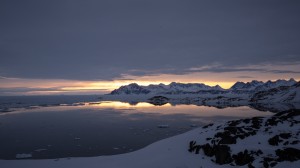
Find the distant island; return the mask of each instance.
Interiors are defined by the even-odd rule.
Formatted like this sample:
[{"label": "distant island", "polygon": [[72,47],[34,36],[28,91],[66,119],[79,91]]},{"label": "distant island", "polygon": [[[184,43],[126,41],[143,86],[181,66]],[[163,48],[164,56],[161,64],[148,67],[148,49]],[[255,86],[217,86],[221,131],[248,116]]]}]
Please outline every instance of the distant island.
[{"label": "distant island", "polygon": [[159,105],[167,102],[176,104],[181,103],[185,103],[201,105],[226,106],[236,106],[252,104],[272,104],[276,103],[291,104],[300,102],[300,82],[292,78],[288,80],[283,80],[269,81],[265,82],[254,80],[250,82],[236,82],[230,89],[223,89],[218,85],[214,86],[210,86],[200,83],[179,83],[173,82],[168,85],[163,84],[143,86],[134,83],[126,85],[114,90],[109,94],[104,96],[104,99],[111,100],[118,100],[131,102],[134,101],[138,102],[140,101],[144,101]]}]

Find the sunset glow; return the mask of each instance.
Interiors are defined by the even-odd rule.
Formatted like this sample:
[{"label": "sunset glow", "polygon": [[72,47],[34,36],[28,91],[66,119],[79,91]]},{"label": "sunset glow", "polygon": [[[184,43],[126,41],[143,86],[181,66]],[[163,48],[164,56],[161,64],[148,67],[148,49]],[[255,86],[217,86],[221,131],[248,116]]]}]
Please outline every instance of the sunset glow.
[{"label": "sunset glow", "polygon": [[[219,73],[199,72],[197,73],[191,73],[183,75],[162,74],[158,75],[146,76],[139,76],[125,75],[124,79],[108,81],[88,81],[52,79],[33,79],[11,78],[1,78],[0,88],[8,90],[3,94],[12,95],[16,94],[29,95],[42,95],[65,94],[105,94],[110,92],[113,90],[125,85],[132,83],[136,83],[140,85],[145,86],[152,84],[158,84],[162,83],[166,85],[172,82],[187,83],[203,83],[210,86],[214,86],[218,85],[225,89],[229,89],[236,81],[248,82],[255,79],[253,78],[238,78],[238,76],[242,76],[239,73]],[[299,82],[300,76],[297,74],[289,75],[291,74],[276,74],[268,73],[248,72],[244,72],[243,76],[256,76],[255,80],[259,80],[263,81],[281,79],[289,79],[292,77]],[[10,89],[17,89],[17,91],[10,91]]]},{"label": "sunset glow", "polygon": [[118,167],[131,168],[146,168],[161,167],[165,168],[186,167],[192,168],[207,167],[299,167],[300,157],[293,154],[299,152],[298,115],[300,111],[300,1],[224,0],[211,1],[207,0],[86,0],[0,0],[0,132],[1,138],[0,149],[0,168],[49,167],[82,168],[114,168]]},{"label": "sunset glow", "polygon": [[[288,11],[283,15],[278,12],[281,7],[294,8],[296,5],[279,5],[266,13],[263,8],[255,8],[256,13],[246,12],[249,6],[245,4],[233,3],[232,10],[227,13],[217,8],[204,8],[200,10],[203,5],[189,3],[180,5],[177,7],[186,6],[182,11],[160,8],[153,11],[150,7],[143,10],[131,9],[126,12],[120,12],[120,9],[113,11],[96,7],[94,13],[87,12],[83,14],[77,12],[51,9],[60,5],[49,6],[35,14],[29,14],[36,9],[22,8],[13,12],[13,6],[24,6],[17,3],[10,2],[12,6],[2,5],[3,16],[2,25],[5,25],[2,31],[0,71],[0,96],[11,95],[94,94],[105,94],[124,85],[135,83],[145,86],[152,84],[168,84],[172,82],[183,83],[202,83],[212,87],[218,85],[225,89],[229,89],[236,81],[247,82],[254,80],[263,81],[294,78],[296,82],[300,80],[299,31],[299,19],[297,14],[298,10],[290,9],[281,9]],[[73,7],[62,1],[62,6]],[[36,5],[28,5],[27,8],[34,8]],[[118,8],[114,3],[108,6]],[[18,26],[11,23],[12,19]],[[142,10],[145,15],[139,15]],[[256,14],[260,16],[258,21]],[[269,19],[272,15],[275,19]],[[45,16],[42,20],[40,16]]]}]

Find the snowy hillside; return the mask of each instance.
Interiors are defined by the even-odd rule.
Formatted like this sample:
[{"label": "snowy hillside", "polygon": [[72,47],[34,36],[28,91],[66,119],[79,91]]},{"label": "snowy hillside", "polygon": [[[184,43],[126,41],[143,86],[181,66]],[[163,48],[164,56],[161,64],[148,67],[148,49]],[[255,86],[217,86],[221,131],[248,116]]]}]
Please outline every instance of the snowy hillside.
[{"label": "snowy hillside", "polygon": [[[292,110],[290,111],[280,112],[271,117],[266,118],[256,117],[249,119],[245,119],[230,121],[221,125],[212,124],[205,126],[194,140],[190,141],[189,150],[192,153],[199,154],[204,160],[210,160],[215,163],[221,165],[242,166],[246,166],[250,168],[255,167],[292,167],[296,166],[300,159],[299,133],[299,120],[300,110]],[[283,162],[290,162],[284,166],[279,164]]]}]

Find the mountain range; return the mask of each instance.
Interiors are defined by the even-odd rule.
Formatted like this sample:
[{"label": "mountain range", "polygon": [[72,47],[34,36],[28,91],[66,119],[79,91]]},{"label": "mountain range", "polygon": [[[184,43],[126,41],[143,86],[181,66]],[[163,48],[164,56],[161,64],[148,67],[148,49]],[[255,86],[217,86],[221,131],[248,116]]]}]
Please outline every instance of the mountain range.
[{"label": "mountain range", "polygon": [[224,89],[217,85],[218,86],[210,86],[203,84],[199,83],[186,83],[188,84],[180,83],[173,82],[168,85],[163,84],[155,85],[152,84],[147,86],[141,86],[135,83],[123,86],[111,92],[112,95],[127,94],[173,94],[192,93],[196,93],[200,91],[209,91],[213,90],[218,91],[223,91]]},{"label": "mountain range", "polygon": [[218,85],[214,86],[210,86],[200,83],[179,83],[173,82],[168,85],[163,84],[153,85],[153,84],[146,86],[141,86],[135,83],[132,83],[128,85],[122,86],[119,88],[114,90],[110,93],[111,95],[132,94],[187,94],[187,93],[191,94],[195,94],[203,92],[218,93],[223,93],[227,92],[236,93],[249,93],[249,92],[253,93],[261,91],[264,91],[282,86],[290,86],[294,85],[298,82],[291,78],[290,80],[283,80],[269,81],[265,82],[254,80],[250,82],[236,82],[231,88],[227,89],[222,88]]},{"label": "mountain range", "polygon": [[265,82],[254,80],[250,82],[236,82],[232,87],[228,89],[224,89],[218,85],[214,86],[210,86],[200,83],[179,83],[173,82],[167,85],[163,84],[143,86],[133,83],[121,87],[112,91],[109,95],[114,96],[126,96],[128,99],[128,96],[142,96],[146,97],[155,96],[163,96],[179,100],[187,99],[190,101],[196,97],[201,99],[201,101],[206,102],[222,103],[230,101],[245,101],[253,103],[260,102],[266,103],[275,102],[300,102],[300,83],[291,78],[292,79],[286,80],[281,79],[274,81],[270,81]]}]

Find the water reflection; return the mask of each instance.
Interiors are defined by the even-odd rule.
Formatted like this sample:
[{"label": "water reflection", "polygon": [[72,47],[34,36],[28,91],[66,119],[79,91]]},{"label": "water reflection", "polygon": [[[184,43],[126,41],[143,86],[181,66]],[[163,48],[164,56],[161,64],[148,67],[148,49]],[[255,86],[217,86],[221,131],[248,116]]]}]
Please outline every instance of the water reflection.
[{"label": "water reflection", "polygon": [[[146,102],[135,102],[135,103],[115,101],[101,101],[99,102],[95,102],[91,103],[93,104],[89,103],[86,105],[90,105],[102,107],[106,107],[121,108],[133,108],[131,107],[137,108],[141,108],[154,107],[157,105]],[[168,103],[167,103],[161,106],[167,107],[169,107],[172,105]]]},{"label": "water reflection", "polygon": [[93,102],[97,105],[103,107],[107,106],[108,107],[112,107],[117,108],[121,107],[126,108],[134,108],[132,107],[140,108],[153,107],[155,106],[156,108],[160,106],[163,107],[190,105],[186,107],[198,106],[213,107],[220,109],[223,109],[233,107],[242,107],[247,106],[254,109],[261,111],[279,112],[284,111],[295,109],[300,109],[300,103],[286,103],[262,104],[245,102],[233,103],[228,102],[226,103],[218,103],[210,104],[198,102],[190,102],[184,101],[174,102],[160,102],[156,101],[144,102],[131,102],[111,101],[104,101],[100,102]]},{"label": "water reflection", "polygon": [[272,114],[268,110],[268,108],[262,108],[265,106],[261,106],[258,108],[250,106],[243,106],[229,107],[229,106],[221,108],[214,106],[210,106],[190,104],[175,104],[167,103],[163,105],[158,106],[147,102],[138,102],[134,104],[128,102],[112,101],[100,101],[98,102],[76,103],[69,105],[65,104],[57,106],[42,107],[36,106],[27,108],[19,109],[15,109],[15,111],[8,113],[0,113],[0,115],[21,113],[24,112],[42,112],[53,111],[57,112],[61,111],[80,110],[88,109],[93,111],[104,110],[113,110],[122,112],[120,115],[126,115],[136,113],[143,113],[163,115],[178,114],[184,114],[193,116],[198,117],[206,117],[223,116],[240,117],[244,117],[263,116]]},{"label": "water reflection", "polygon": [[[1,138],[0,149],[0,158],[5,159],[15,159],[16,154],[25,153],[32,153],[33,159],[69,157],[76,157],[108,155],[124,153],[136,150],[159,140],[172,136],[183,133],[192,129],[196,126],[201,126],[210,123],[216,123],[228,120],[257,116],[264,116],[271,115],[271,112],[262,112],[247,106],[220,108],[205,106],[167,103],[159,106],[145,102],[133,103],[113,101],[101,101],[97,102],[76,103],[72,105],[68,104],[57,106],[18,109],[12,112],[0,114],[0,132]],[[168,125],[168,128],[159,128],[158,125]]]}]

